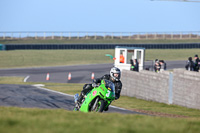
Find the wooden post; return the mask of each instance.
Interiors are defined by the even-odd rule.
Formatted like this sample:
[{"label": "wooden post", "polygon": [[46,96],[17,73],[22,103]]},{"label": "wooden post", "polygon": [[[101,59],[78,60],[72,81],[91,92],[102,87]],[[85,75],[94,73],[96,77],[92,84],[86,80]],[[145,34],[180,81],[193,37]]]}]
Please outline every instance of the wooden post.
[{"label": "wooden post", "polygon": [[180,34],[180,39],[182,39],[182,31]]},{"label": "wooden post", "polygon": [[44,39],[45,41],[46,37],[46,32],[44,32],[43,40]]},{"label": "wooden post", "polygon": [[71,33],[69,31],[69,41],[71,38]]},{"label": "wooden post", "polygon": [[54,33],[52,31],[52,41],[54,38]]},{"label": "wooden post", "polygon": [[173,31],[171,34],[171,39],[173,39]]},{"label": "wooden post", "polygon": [[139,41],[140,37],[140,33],[137,34],[137,38]]},{"label": "wooden post", "polygon": [[62,41],[63,37],[63,33],[61,31],[61,36],[60,38]]},{"label": "wooden post", "polygon": [[157,33],[155,33],[154,38],[155,39],[157,39]]},{"label": "wooden post", "polygon": [[113,41],[114,35],[114,33],[113,32],[111,38]]},{"label": "wooden post", "polygon": [[88,39],[88,31],[86,34],[86,39]]},{"label": "wooden post", "polygon": [[94,40],[96,40],[97,39],[96,32],[95,35]]},{"label": "wooden post", "polygon": [[193,38],[192,37],[192,33],[189,34],[189,39]]},{"label": "wooden post", "polygon": [[148,38],[148,33],[146,33],[146,36],[145,34],[146,37],[146,41]]},{"label": "wooden post", "polygon": [[79,41],[79,31],[77,34],[77,38]]},{"label": "wooden post", "polygon": [[200,31],[198,34],[198,38],[200,38]]},{"label": "wooden post", "polygon": [[35,31],[35,39],[37,39],[37,33]]},{"label": "wooden post", "polygon": [[5,41],[5,35],[6,33],[3,34],[3,38]]},{"label": "wooden post", "polygon": [[11,39],[13,39],[13,33],[11,33]]}]

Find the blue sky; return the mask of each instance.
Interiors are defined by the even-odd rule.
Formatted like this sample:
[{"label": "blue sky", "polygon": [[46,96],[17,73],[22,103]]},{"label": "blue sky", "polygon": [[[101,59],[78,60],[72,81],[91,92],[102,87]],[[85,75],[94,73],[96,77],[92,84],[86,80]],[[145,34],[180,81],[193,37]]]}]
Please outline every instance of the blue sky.
[{"label": "blue sky", "polygon": [[200,3],[186,2],[168,2],[144,0],[0,0],[0,31],[89,31],[126,32],[160,32],[183,31],[200,31]]}]

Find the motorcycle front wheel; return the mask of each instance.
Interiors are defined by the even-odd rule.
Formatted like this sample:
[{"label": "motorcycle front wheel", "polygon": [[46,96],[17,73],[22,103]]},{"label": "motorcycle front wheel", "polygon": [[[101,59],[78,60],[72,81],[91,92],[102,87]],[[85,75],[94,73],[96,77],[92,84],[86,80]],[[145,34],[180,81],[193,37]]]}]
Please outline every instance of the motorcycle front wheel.
[{"label": "motorcycle front wheel", "polygon": [[105,104],[104,100],[100,100],[98,103],[99,106],[97,112],[103,112],[105,105]]},{"label": "motorcycle front wheel", "polygon": [[105,104],[104,100],[99,100],[96,105],[95,109],[92,111],[97,112],[103,112],[105,105]]}]

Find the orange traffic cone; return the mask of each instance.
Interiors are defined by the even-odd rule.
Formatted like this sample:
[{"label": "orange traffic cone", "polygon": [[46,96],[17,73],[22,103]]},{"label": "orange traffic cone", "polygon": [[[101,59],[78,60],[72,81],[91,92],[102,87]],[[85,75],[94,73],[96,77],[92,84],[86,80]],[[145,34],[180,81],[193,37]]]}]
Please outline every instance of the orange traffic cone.
[{"label": "orange traffic cone", "polygon": [[46,78],[46,80],[50,80],[50,76],[49,73],[47,73]]},{"label": "orange traffic cone", "polygon": [[96,77],[94,77],[94,73],[91,74],[91,78],[92,80]]},{"label": "orange traffic cone", "polygon": [[71,73],[69,73],[68,76],[68,80],[71,80]]}]

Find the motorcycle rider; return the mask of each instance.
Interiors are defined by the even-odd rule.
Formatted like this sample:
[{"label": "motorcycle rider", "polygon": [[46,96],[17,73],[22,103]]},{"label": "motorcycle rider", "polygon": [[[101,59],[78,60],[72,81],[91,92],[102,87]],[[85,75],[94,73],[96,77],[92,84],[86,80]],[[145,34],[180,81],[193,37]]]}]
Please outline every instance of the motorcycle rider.
[{"label": "motorcycle rider", "polygon": [[[98,83],[101,83],[101,80],[109,80],[114,83],[115,87],[115,100],[119,99],[122,87],[122,84],[120,80],[121,74],[121,72],[119,68],[115,67],[113,67],[112,69],[111,67],[110,74],[107,74],[105,75],[100,78],[94,79],[92,84],[86,84],[83,86],[83,90],[82,90],[78,99],[77,102],[81,103],[81,102],[85,95],[89,92],[95,87],[96,87]],[[105,111],[106,111],[109,109],[107,108]]]}]

